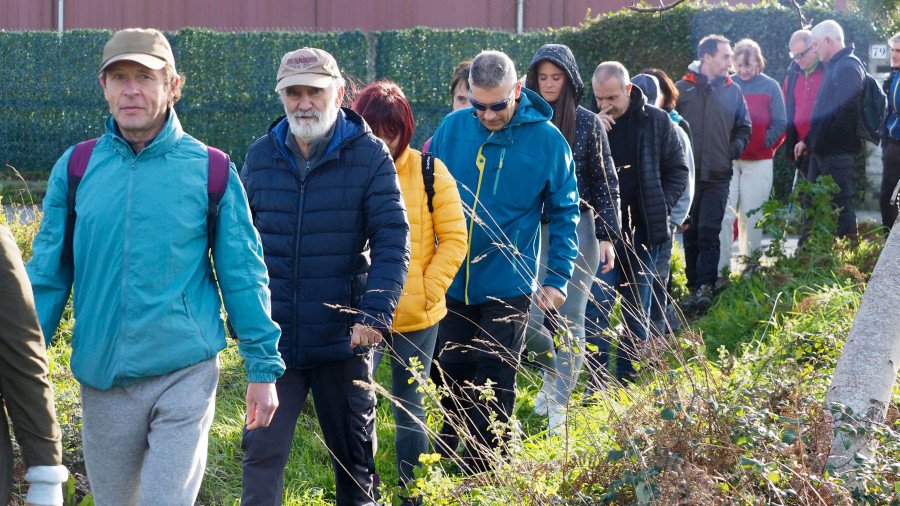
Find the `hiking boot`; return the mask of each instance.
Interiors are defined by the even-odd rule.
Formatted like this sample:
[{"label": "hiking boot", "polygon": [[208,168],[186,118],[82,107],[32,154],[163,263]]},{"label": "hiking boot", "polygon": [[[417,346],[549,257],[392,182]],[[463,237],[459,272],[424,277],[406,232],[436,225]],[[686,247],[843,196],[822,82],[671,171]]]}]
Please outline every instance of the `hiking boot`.
[{"label": "hiking boot", "polygon": [[688,294],[681,302],[681,309],[683,313],[695,313],[697,310],[697,303],[698,293],[696,289],[691,289]]},{"label": "hiking boot", "polygon": [[696,298],[696,309],[698,313],[705,313],[711,306],[713,302],[714,288],[708,284],[704,284],[698,288]]},{"label": "hiking boot", "polygon": [[560,437],[565,435],[568,421],[566,406],[555,403],[552,403],[549,409],[549,417],[547,431],[548,435]]}]

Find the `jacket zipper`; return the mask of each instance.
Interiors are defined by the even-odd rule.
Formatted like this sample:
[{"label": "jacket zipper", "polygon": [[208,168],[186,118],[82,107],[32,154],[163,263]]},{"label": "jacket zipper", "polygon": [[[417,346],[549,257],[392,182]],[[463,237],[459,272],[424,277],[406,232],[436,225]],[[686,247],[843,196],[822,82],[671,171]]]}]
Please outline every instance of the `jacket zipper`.
[{"label": "jacket zipper", "polygon": [[506,149],[502,148],[501,150],[499,164],[495,170],[495,174],[492,192],[493,195],[496,195],[498,187],[499,179],[501,170],[502,170]]},{"label": "jacket zipper", "polygon": [[[301,179],[300,186],[300,195],[298,201],[298,212],[296,233],[295,240],[295,249],[293,257],[294,262],[299,262],[299,251],[303,217],[303,208],[305,193],[305,188],[306,178],[308,178],[310,173],[310,163],[307,159],[306,166],[306,175]],[[299,270],[297,265],[294,265],[293,272],[292,308],[291,312],[292,316],[292,327],[294,350],[295,357],[292,357],[296,365],[296,355],[299,348],[299,333],[297,325],[298,318],[297,311],[297,297]]]},{"label": "jacket zipper", "polygon": [[[121,335],[128,335],[126,328],[126,323],[129,319],[128,315],[131,304],[132,303],[128,288],[129,268],[129,259],[132,211],[132,199],[134,179],[136,171],[136,161],[137,155],[132,155],[131,162],[131,171],[129,172],[128,187],[126,194],[125,235],[123,243],[122,266],[122,293],[126,294],[124,304],[126,317],[122,318],[121,329]],[[120,358],[125,352],[125,346],[118,346]]]},{"label": "jacket zipper", "polygon": [[469,227],[468,236],[468,240],[466,256],[466,271],[464,295],[465,303],[469,305],[468,286],[469,286],[470,272],[472,236],[476,219],[477,208],[486,160],[482,152],[485,144],[481,144],[476,159],[476,165],[479,171],[479,176],[474,201],[472,207],[472,216]]}]

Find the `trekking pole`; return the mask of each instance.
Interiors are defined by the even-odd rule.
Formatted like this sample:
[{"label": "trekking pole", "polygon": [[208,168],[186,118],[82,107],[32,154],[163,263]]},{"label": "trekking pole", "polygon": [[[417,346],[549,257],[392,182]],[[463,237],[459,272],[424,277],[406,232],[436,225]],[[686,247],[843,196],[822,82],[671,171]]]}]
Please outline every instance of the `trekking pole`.
[{"label": "trekking pole", "polygon": [[[795,172],[791,189],[791,194],[793,194],[794,190],[795,190],[798,179],[799,169],[795,168]],[[788,215],[790,215],[793,201],[789,201],[788,211]]]}]

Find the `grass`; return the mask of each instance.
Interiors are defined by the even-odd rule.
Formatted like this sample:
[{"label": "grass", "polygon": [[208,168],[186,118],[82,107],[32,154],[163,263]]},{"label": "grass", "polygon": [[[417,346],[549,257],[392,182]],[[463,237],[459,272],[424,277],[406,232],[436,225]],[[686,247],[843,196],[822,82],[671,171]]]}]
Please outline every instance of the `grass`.
[{"label": "grass", "polygon": [[[515,415],[522,429],[492,473],[463,478],[453,463],[429,460],[420,472],[415,488],[428,505],[651,504],[893,504],[900,501],[900,442],[897,437],[900,390],[896,386],[886,422],[872,431],[872,457],[859,463],[855,476],[859,489],[828,472],[827,463],[833,432],[822,400],[884,239],[877,230],[866,230],[859,247],[817,236],[795,258],[775,255],[773,261],[732,280],[706,316],[685,322],[685,330],[676,337],[657,342],[642,365],[639,383],[630,386],[610,385],[595,404],[582,408],[580,386],[570,407],[570,421],[562,438],[544,434],[545,420],[531,410],[540,383],[533,371],[525,368],[519,378]],[[234,345],[221,354],[222,369],[215,420],[210,433],[209,459],[198,505],[232,505],[240,503],[240,445],[246,377]],[[298,422],[285,477],[285,505],[334,505],[334,482],[328,457],[310,406]],[[78,497],[88,491],[81,458],[78,387],[67,367],[72,320],[68,312],[50,351],[58,414],[63,429],[66,465],[79,476]],[[376,460],[385,500],[397,500],[392,418],[389,402],[382,394],[377,410],[378,448]],[[0,223],[13,227],[27,258],[36,226],[3,214],[0,206]],[[441,418],[434,393],[430,394],[428,429],[436,431]],[[387,361],[376,374],[378,384],[390,385]]]}]

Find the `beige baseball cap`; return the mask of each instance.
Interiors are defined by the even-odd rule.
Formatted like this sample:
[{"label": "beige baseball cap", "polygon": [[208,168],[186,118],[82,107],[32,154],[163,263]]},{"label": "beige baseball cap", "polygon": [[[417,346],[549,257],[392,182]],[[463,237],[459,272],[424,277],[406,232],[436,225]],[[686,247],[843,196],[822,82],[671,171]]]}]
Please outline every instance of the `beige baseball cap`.
[{"label": "beige baseball cap", "polygon": [[101,72],[112,63],[123,60],[133,61],[152,69],[156,70],[164,68],[167,63],[175,67],[175,62],[173,52],[166,38],[160,31],[153,29],[130,28],[116,32],[104,46],[101,68]]},{"label": "beige baseball cap", "polygon": [[333,80],[341,76],[338,66],[333,56],[321,49],[305,47],[285,54],[282,58],[277,77],[276,92],[288,87],[296,85],[302,85],[320,88],[327,88]]}]

